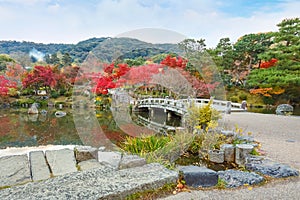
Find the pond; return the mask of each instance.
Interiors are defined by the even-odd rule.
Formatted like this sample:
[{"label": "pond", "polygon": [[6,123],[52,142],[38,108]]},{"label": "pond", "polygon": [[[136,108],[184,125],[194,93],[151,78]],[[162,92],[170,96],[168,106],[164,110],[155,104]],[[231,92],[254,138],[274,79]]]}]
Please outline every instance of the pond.
[{"label": "pond", "polygon": [[[76,128],[73,117],[72,109],[63,110],[68,114],[65,116],[58,119],[55,115],[56,109],[54,108],[47,110],[47,114],[31,115],[27,115],[27,109],[21,108],[17,109],[11,108],[9,109],[0,109],[0,149],[8,147],[41,146],[39,145],[65,145],[69,144],[78,145],[90,145],[91,143],[87,144]],[[115,121],[112,113],[108,110],[104,111],[95,109],[92,115],[96,116],[97,122],[101,126],[101,135],[97,129],[93,132],[87,131],[87,137],[90,137],[95,143],[90,146],[96,146],[100,143],[95,142],[106,139],[115,144],[122,142],[127,135],[120,129]],[[165,122],[166,125],[175,126],[180,126],[180,117],[176,116],[172,116],[169,120],[164,112],[156,110],[152,121],[161,122]],[[248,111],[270,114],[274,114],[276,109],[264,109],[251,109]],[[149,112],[140,113],[140,115],[146,118],[149,118]],[[300,108],[296,107],[294,114],[300,116]]]},{"label": "pond", "polygon": [[[27,109],[15,109],[11,108],[9,109],[0,109],[0,149],[8,147],[17,147],[32,146],[47,145],[51,144],[56,145],[64,145],[69,144],[80,145],[84,145],[77,131],[73,118],[72,109],[64,110],[68,115],[59,118],[55,116],[56,109],[48,109],[46,114],[31,115],[27,114]],[[111,112],[96,110],[95,113],[102,129],[108,139],[115,143],[116,143],[124,139],[124,135],[114,122]]]}]

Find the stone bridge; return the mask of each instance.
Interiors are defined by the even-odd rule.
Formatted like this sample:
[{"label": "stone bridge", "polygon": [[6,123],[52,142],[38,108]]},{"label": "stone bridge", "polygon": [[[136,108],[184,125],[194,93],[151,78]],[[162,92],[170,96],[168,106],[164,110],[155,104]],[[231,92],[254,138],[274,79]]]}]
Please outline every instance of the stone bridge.
[{"label": "stone bridge", "polygon": [[[137,108],[157,108],[164,109],[167,113],[167,111],[171,111],[174,112],[179,115],[182,116],[187,113],[188,108],[193,104],[196,106],[200,107],[208,104],[210,100],[211,99],[200,99],[196,98],[186,99],[179,99],[179,100],[164,98],[144,98],[146,99],[137,100],[136,105]],[[229,114],[232,112],[237,112],[246,111],[246,107],[243,108],[242,104],[237,103],[233,103],[229,101],[217,100],[212,99],[212,107],[217,110]]]}]

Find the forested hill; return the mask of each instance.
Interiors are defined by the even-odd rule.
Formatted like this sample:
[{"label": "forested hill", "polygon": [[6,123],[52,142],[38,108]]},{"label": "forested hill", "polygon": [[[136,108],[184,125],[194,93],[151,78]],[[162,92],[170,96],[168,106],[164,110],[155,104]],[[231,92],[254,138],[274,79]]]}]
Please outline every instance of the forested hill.
[{"label": "forested hill", "polygon": [[143,57],[147,56],[151,56],[162,53],[174,52],[177,53],[180,51],[176,44],[153,44],[144,42],[136,39],[124,38],[113,38],[104,37],[100,38],[92,38],[87,40],[81,41],[76,44],[53,44],[55,43],[48,44],[29,42],[25,41],[21,42],[17,41],[0,41],[0,54],[7,54],[11,55],[18,54],[28,54],[34,50],[35,51],[43,55],[50,55],[55,54],[59,52],[62,54],[68,53],[72,58],[73,61],[82,62],[86,57],[89,52],[96,49],[97,51],[101,50],[101,54],[109,61],[111,61],[112,57],[116,51],[120,54],[122,58],[133,58],[141,56]]}]

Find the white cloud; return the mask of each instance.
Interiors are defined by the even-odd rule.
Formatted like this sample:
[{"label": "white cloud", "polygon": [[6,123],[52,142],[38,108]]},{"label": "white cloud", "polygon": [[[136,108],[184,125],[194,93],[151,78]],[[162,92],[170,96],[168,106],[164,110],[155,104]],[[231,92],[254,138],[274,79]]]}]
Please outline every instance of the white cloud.
[{"label": "white cloud", "polygon": [[[272,9],[263,7],[259,8],[254,12],[244,16],[238,16],[221,9],[229,1],[189,0],[185,1],[169,0],[158,1],[142,0],[120,0],[116,1],[106,0],[75,1],[69,0],[58,0],[54,1],[46,0],[0,0],[0,22],[5,31],[1,28],[0,35],[0,40],[7,39],[28,40],[42,42],[69,42],[76,43],[82,40],[90,37],[113,36],[126,32],[138,29],[147,28],[157,28],[175,31],[188,37],[199,38],[205,38],[208,46],[215,46],[221,37],[230,37],[232,42],[244,34],[277,30],[276,24],[285,18],[295,17],[299,16],[300,10],[300,4],[297,0],[283,1],[282,3],[274,5],[274,13]],[[15,4],[31,5],[29,6],[21,7]],[[3,3],[11,2],[9,5]]]},{"label": "white cloud", "polygon": [[53,4],[49,5],[48,6],[48,11],[51,12],[55,13],[59,11],[61,7],[58,3]]}]

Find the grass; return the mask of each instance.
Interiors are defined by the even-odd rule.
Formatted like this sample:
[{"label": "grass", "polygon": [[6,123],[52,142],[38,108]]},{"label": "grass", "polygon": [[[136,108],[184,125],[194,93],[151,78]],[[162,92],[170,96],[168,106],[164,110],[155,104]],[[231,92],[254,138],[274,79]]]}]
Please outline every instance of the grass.
[{"label": "grass", "polygon": [[176,189],[176,184],[174,183],[169,183],[157,189],[147,190],[131,194],[126,197],[126,200],[150,200],[159,198],[167,196],[173,194],[173,193]]}]

